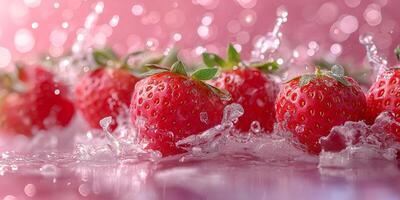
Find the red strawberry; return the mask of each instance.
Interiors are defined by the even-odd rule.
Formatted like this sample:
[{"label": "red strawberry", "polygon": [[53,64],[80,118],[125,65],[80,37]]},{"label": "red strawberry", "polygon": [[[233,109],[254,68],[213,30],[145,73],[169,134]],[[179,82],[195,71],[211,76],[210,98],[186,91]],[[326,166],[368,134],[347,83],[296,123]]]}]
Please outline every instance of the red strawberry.
[{"label": "red strawberry", "polygon": [[[379,114],[385,111],[391,112],[397,122],[400,122],[400,68],[396,67],[389,69],[380,74],[376,82],[370,87],[367,97],[367,107],[366,118],[368,123],[372,124],[376,118]],[[389,132],[393,133],[400,141],[400,127],[398,123],[394,123],[389,127]],[[396,55],[400,61],[400,46],[396,50]]]},{"label": "red strawberry", "polygon": [[131,95],[134,89],[135,83],[139,80],[128,71],[123,69],[109,68],[105,67],[106,68],[101,68],[91,71],[83,76],[76,86],[75,91],[77,107],[90,126],[94,128],[100,128],[99,121],[104,118],[110,116],[114,119],[110,128],[113,129],[116,127],[116,119],[124,110],[129,108],[129,104],[131,99]]},{"label": "red strawberry", "polygon": [[157,74],[148,77],[140,81],[136,84],[132,99],[130,110],[131,114],[131,119],[139,131],[139,137],[144,138],[148,143],[147,148],[160,151],[165,156],[183,153],[184,150],[177,148],[175,143],[180,140],[194,134],[198,134],[220,123],[222,118],[223,106],[219,96],[215,92],[214,88],[205,84],[200,80],[207,80],[213,78],[217,72],[216,68],[201,69],[193,73],[191,77],[187,76],[183,65],[180,61],[172,66],[171,71],[163,68],[157,68]]},{"label": "red strawberry", "polygon": [[54,79],[54,75],[40,66],[33,67],[19,68],[18,80],[12,80],[10,75],[4,75],[2,79],[6,84],[3,85],[3,96],[0,100],[1,113],[0,114],[0,129],[6,132],[13,133],[18,133],[27,135],[31,135],[36,130],[45,130],[52,127],[59,126],[67,126],[74,114],[74,108],[73,103],[69,100],[67,87]]},{"label": "red strawberry", "polygon": [[253,121],[258,121],[263,129],[269,132],[272,131],[275,121],[275,111],[274,106],[276,97],[278,90],[278,85],[264,72],[274,70],[278,67],[276,63],[251,63],[249,67],[245,66],[241,60],[239,55],[232,45],[229,45],[228,50],[228,59],[226,60],[221,59],[218,55],[208,53],[204,53],[203,56],[204,63],[209,67],[220,66],[224,70],[218,78],[210,81],[213,86],[223,89],[229,92],[232,97],[229,101],[225,101],[225,104],[238,103],[242,105],[245,113],[236,124],[236,128],[242,131],[248,131]]},{"label": "red strawberry", "polygon": [[333,126],[341,125],[348,121],[358,121],[362,120],[364,115],[366,104],[365,96],[357,82],[356,83],[352,78],[343,76],[343,69],[338,66],[334,66],[331,72],[317,70],[315,75],[305,75],[296,78],[286,83],[278,95],[276,106],[277,120],[280,126],[283,130],[291,132],[296,139],[311,153],[316,154],[320,152],[321,148],[319,140],[322,136],[327,136]]}]

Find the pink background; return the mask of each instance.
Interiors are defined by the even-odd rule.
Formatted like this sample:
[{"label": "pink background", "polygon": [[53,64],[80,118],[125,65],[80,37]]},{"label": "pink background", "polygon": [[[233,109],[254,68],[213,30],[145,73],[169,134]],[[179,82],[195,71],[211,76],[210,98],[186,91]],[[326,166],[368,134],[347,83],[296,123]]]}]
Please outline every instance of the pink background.
[{"label": "pink background", "polygon": [[[307,56],[318,57],[332,52],[347,62],[360,62],[365,57],[364,49],[358,42],[358,38],[361,33],[372,33],[381,53],[393,61],[393,48],[399,43],[400,1],[394,0],[252,0],[103,0],[105,7],[97,27],[98,33],[95,37],[98,43],[105,43],[105,38],[119,53],[145,48],[147,44],[154,48],[163,49],[174,43],[174,36],[182,50],[182,54],[194,57],[206,49],[210,51],[221,52],[229,42],[239,44],[242,50],[247,55],[257,37],[271,30],[275,21],[277,9],[285,7],[289,13],[289,21],[284,26],[282,31],[285,39],[285,46],[292,50],[299,50],[300,56]],[[76,36],[76,31],[83,26],[84,20],[97,1],[88,0],[0,0],[0,67],[12,66],[12,61],[22,59],[27,61],[32,60],[40,53],[50,52],[52,56],[59,56],[69,50]]]}]

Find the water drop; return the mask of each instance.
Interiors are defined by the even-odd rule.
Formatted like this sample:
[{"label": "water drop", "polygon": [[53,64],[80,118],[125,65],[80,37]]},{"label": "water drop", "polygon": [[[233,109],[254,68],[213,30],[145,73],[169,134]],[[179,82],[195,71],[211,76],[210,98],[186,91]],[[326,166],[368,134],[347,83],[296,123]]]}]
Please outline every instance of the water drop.
[{"label": "water drop", "polygon": [[253,121],[250,126],[251,133],[252,132],[255,134],[259,134],[261,131],[261,126],[259,122],[257,121]]},{"label": "water drop", "polygon": [[345,73],[344,68],[340,65],[334,65],[331,69],[331,70],[333,74],[334,75],[340,77],[344,77]]},{"label": "water drop", "polygon": [[200,115],[200,121],[206,124],[208,123],[208,114],[205,112],[201,112]]}]

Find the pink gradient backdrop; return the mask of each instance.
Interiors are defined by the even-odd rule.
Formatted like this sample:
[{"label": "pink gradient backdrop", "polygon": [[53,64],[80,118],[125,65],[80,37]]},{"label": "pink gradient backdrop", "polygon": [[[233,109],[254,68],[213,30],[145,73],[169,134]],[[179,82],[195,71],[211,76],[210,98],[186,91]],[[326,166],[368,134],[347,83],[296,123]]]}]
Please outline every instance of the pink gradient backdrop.
[{"label": "pink gradient backdrop", "polygon": [[[339,57],[348,60],[361,61],[365,54],[362,47],[358,42],[358,38],[361,33],[371,32],[375,37],[381,53],[393,61],[392,50],[396,44],[400,43],[399,30],[400,15],[399,11],[400,1],[395,0],[257,0],[119,0],[104,0],[104,12],[100,18],[99,25],[110,24],[112,17],[119,20],[107,42],[122,53],[132,50],[144,48],[148,40],[153,41],[156,47],[162,49],[171,44],[173,35],[179,33],[183,37],[176,44],[182,48],[184,54],[196,54],[193,50],[200,46],[212,51],[220,51],[228,42],[239,43],[247,55],[254,41],[254,37],[264,34],[272,29],[276,16],[276,9],[282,5],[289,11],[289,21],[284,27],[282,31],[291,48],[296,49],[306,54],[310,42],[315,41],[319,44],[320,50],[329,50],[333,44],[339,44],[343,50]],[[40,53],[49,52],[56,56],[69,49],[75,37],[77,29],[83,26],[84,20],[97,0],[0,0],[0,61],[0,66],[11,65],[8,60],[14,61],[19,59],[30,60]],[[203,16],[211,16],[212,22],[207,18],[203,22],[211,25],[198,29],[202,25]],[[96,39],[104,41],[104,35],[99,35]],[[338,31],[333,29],[335,23],[339,26]],[[21,33],[22,28],[22,36],[16,38],[17,32]],[[103,28],[109,29],[110,25],[104,25]],[[144,12],[139,11],[140,5]],[[30,32],[34,38],[29,38]],[[16,43],[20,46],[18,51]],[[196,52],[201,52],[201,48]]]}]

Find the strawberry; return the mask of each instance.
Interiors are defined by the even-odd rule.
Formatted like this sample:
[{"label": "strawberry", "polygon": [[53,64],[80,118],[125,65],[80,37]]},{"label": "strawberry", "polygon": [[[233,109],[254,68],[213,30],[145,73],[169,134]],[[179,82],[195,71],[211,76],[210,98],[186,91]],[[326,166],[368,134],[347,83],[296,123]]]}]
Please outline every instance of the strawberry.
[{"label": "strawberry", "polygon": [[143,139],[148,143],[147,148],[160,151],[163,156],[176,155],[185,151],[177,147],[175,143],[180,140],[194,134],[198,134],[220,123],[222,118],[223,105],[217,89],[202,82],[202,80],[208,80],[214,77],[218,70],[215,68],[200,69],[196,71],[189,77],[186,72],[183,63],[179,61],[172,66],[170,70],[160,67],[154,67],[155,74],[143,79],[136,84],[132,99],[130,108],[131,120],[138,130],[139,137]]},{"label": "strawberry", "polygon": [[110,128],[113,131],[117,126],[116,118],[124,112],[124,110],[128,110],[133,90],[136,83],[139,79],[130,73],[131,72],[124,67],[118,68],[117,58],[113,52],[109,51],[102,51],[94,51],[93,55],[96,62],[99,66],[98,68],[88,72],[81,78],[75,87],[76,104],[77,108],[92,128],[101,128],[99,122],[103,118],[111,116],[113,118]]},{"label": "strawberry", "polygon": [[237,129],[244,132],[250,129],[252,122],[257,121],[265,131],[272,131],[275,121],[275,111],[274,106],[276,97],[278,90],[278,86],[267,73],[277,69],[278,67],[275,62],[259,63],[249,63],[247,67],[244,62],[241,61],[239,54],[232,45],[229,45],[227,54],[228,58],[224,60],[215,54],[207,53],[203,53],[203,62],[209,67],[221,67],[223,71],[219,77],[210,81],[210,84],[214,86],[228,91],[232,97],[230,100],[224,102],[225,104],[238,103],[242,105],[244,109],[244,114],[235,125]]},{"label": "strawberry", "polygon": [[52,73],[40,66],[34,66],[30,67],[18,67],[18,75],[13,77],[11,74],[3,74],[1,78],[2,84],[0,90],[0,129],[8,133],[31,135],[37,130],[46,130],[53,127],[59,126],[63,127],[68,125],[75,112],[73,104],[68,97],[68,88],[63,84],[57,81]]},{"label": "strawberry", "polygon": [[[372,124],[379,114],[385,111],[390,112],[394,117],[397,122],[400,122],[400,67],[394,67],[390,69],[386,69],[383,73],[378,75],[377,81],[373,83],[368,92],[367,97],[367,107],[366,118],[368,123]],[[400,141],[400,128],[399,123],[394,123],[389,127],[388,131],[396,136]],[[395,51],[397,57],[400,61],[400,46]]]},{"label": "strawberry", "polygon": [[303,145],[307,151],[313,154],[318,154],[321,149],[319,141],[321,137],[328,135],[332,127],[344,124],[347,121],[358,121],[363,120],[366,104],[365,96],[357,82],[351,78],[345,76],[342,67],[335,65],[331,71],[322,71],[317,68],[315,75],[305,75],[293,79],[284,85],[278,96],[276,103],[276,114],[279,127],[286,131],[291,132],[301,145]]}]

